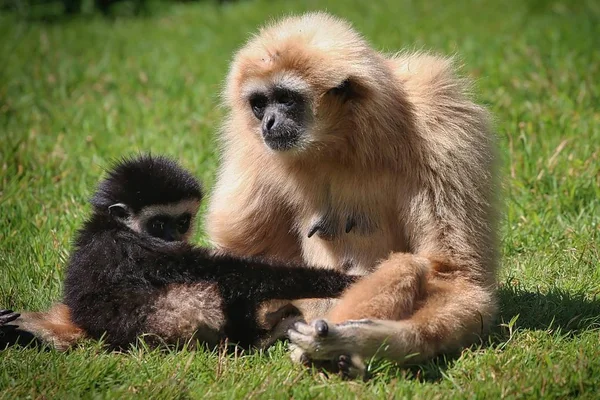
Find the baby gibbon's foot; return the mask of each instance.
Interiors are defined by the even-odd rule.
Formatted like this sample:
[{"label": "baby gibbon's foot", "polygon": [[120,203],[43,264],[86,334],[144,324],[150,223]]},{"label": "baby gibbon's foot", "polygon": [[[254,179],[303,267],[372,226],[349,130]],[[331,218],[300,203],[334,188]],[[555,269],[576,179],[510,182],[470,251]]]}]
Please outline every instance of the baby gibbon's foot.
[{"label": "baby gibbon's foot", "polygon": [[0,309],[0,326],[8,323],[17,319],[20,315],[19,313],[16,313],[11,310],[4,309]]},{"label": "baby gibbon's foot", "polygon": [[344,378],[365,377],[365,367],[360,355],[351,353],[354,348],[353,342],[356,338],[356,330],[359,326],[372,324],[371,320],[359,320],[349,321],[339,324],[331,324],[324,320],[320,319],[308,324],[298,322],[287,332],[291,342],[291,357],[293,361],[308,366],[312,366],[340,374]]}]

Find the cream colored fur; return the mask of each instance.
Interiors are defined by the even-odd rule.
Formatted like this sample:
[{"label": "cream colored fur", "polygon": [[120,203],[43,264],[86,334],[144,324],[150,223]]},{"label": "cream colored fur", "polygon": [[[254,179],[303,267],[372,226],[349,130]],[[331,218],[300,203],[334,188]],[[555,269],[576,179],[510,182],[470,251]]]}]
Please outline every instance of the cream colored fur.
[{"label": "cream colored fur", "polygon": [[[222,131],[222,163],[205,223],[214,246],[242,255],[268,255],[297,260],[328,268],[351,265],[350,272],[369,275],[349,289],[339,302],[307,301],[297,302],[307,321],[323,318],[328,322],[329,334],[322,337],[312,325],[299,324],[290,332],[295,358],[332,359],[348,354],[358,367],[362,358],[380,355],[402,363],[407,355],[420,354],[410,360],[424,360],[442,352],[454,351],[475,341],[489,325],[495,313],[495,278],[497,259],[494,142],[487,111],[469,98],[469,82],[456,76],[454,62],[449,58],[419,53],[388,55],[376,51],[346,22],[321,12],[287,18],[262,28],[234,57],[223,98],[230,112]],[[307,131],[298,148],[284,152],[271,151],[262,141],[260,123],[253,115],[247,100],[251,90],[275,84],[286,85],[304,94],[309,100],[311,113]],[[308,237],[310,227],[326,214],[339,228],[334,238]],[[327,92],[349,77],[359,95],[344,103]],[[345,234],[343,225],[350,214],[358,216],[357,229]]]}]

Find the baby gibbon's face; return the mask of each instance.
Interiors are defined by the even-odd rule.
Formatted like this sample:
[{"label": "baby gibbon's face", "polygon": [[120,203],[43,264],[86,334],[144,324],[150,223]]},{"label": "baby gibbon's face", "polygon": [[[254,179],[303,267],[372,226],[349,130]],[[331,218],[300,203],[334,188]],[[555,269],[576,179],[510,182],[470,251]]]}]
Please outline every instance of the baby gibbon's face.
[{"label": "baby gibbon's face", "polygon": [[195,223],[195,217],[199,208],[200,202],[194,198],[173,203],[150,205],[143,207],[139,212],[135,213],[126,205],[122,203],[113,204],[109,208],[109,212],[112,217],[121,222],[137,233],[144,234],[167,241],[183,241],[188,242],[193,231]]}]

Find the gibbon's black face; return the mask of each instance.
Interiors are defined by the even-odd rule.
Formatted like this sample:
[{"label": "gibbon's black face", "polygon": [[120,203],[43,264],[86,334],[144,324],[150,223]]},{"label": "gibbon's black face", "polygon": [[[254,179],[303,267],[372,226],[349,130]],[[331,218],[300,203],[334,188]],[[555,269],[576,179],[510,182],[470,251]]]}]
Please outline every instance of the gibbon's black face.
[{"label": "gibbon's black face", "polygon": [[[312,117],[309,99],[302,93],[292,88],[277,85],[264,91],[258,90],[249,95],[249,105],[254,115],[261,123],[260,128],[264,142],[270,148],[277,151],[284,151],[292,149],[301,144],[303,135],[307,134],[309,123]],[[328,90],[325,94],[333,101],[345,102],[353,97],[355,93],[354,86],[349,79],[345,79],[338,85]]]},{"label": "gibbon's black face", "polygon": [[272,149],[278,151],[285,151],[293,148],[299,143],[301,138],[305,131],[307,123],[307,117],[310,112],[308,108],[309,105],[303,94],[289,88],[276,86],[266,91],[256,91],[249,96],[249,105],[254,115],[261,123],[261,130],[263,139],[266,145]]},{"label": "gibbon's black face", "polygon": [[184,200],[179,203],[151,205],[142,208],[139,212],[135,213],[131,208],[125,204],[121,203],[114,204],[109,207],[109,213],[113,218],[136,232],[143,234],[147,234],[151,236],[168,242],[175,241],[187,241],[191,233],[193,226],[194,219],[199,207],[199,201],[191,200]]},{"label": "gibbon's black face", "polygon": [[183,240],[190,227],[191,221],[191,213],[187,212],[185,214],[173,216],[165,214],[160,214],[153,217],[145,223],[145,231],[150,235],[157,238],[160,238],[166,241],[174,241]]},{"label": "gibbon's black face", "polygon": [[102,181],[91,202],[99,213],[107,213],[115,220],[125,225],[136,232],[145,234],[168,241],[187,240],[191,234],[194,218],[198,210],[202,195],[200,185],[196,178],[173,161],[164,157],[144,155],[136,158],[125,159],[117,163],[109,172],[107,178]]}]

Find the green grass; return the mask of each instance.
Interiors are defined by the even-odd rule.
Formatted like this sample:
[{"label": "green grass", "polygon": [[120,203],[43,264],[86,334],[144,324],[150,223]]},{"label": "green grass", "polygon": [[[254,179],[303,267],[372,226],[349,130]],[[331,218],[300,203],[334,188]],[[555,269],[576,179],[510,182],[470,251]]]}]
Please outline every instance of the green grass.
[{"label": "green grass", "polygon": [[[505,208],[502,230],[501,310],[493,336],[480,347],[469,349],[457,357],[403,370],[386,363],[373,364],[374,377],[367,383],[328,379],[291,364],[282,344],[264,353],[237,357],[201,351],[168,353],[138,349],[126,354],[110,354],[91,343],[66,354],[17,349],[0,352],[0,398],[140,397],[231,398],[250,396],[270,398],[423,397],[595,397],[600,387],[600,9],[596,1],[471,1],[445,2],[316,0],[297,2],[239,1],[220,7],[213,1],[165,7],[152,16],[109,20],[94,16],[51,22],[18,19],[10,13],[0,17],[0,305],[19,310],[42,310],[59,298],[71,238],[89,210],[86,201],[107,162],[122,155],[145,150],[176,156],[211,187],[217,162],[214,134],[224,111],[218,107],[218,95],[232,52],[265,20],[294,11],[325,9],[351,20],[376,47],[392,51],[405,48],[429,49],[461,56],[465,74],[476,78],[478,98],[494,111],[503,160]],[[205,241],[200,229],[195,239]]]}]

